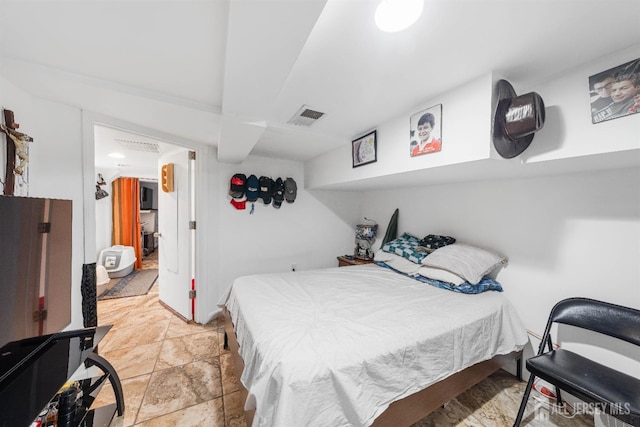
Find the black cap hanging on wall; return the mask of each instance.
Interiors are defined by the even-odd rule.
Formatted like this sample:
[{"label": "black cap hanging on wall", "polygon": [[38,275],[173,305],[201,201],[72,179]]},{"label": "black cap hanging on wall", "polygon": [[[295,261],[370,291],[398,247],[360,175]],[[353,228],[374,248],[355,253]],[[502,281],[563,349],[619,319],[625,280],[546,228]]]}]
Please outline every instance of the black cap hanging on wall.
[{"label": "black cap hanging on wall", "polygon": [[523,95],[517,96],[511,84],[505,80],[498,80],[496,87],[496,101],[493,125],[493,144],[499,154],[505,158],[512,158],[518,156],[528,148],[533,139],[534,133],[543,128],[545,118],[545,105],[539,94],[532,92]]}]

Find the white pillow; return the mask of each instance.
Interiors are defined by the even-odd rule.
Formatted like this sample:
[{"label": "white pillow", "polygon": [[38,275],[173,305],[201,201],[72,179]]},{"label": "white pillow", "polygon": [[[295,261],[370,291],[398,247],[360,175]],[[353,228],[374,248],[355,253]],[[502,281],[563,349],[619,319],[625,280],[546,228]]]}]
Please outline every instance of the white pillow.
[{"label": "white pillow", "polygon": [[447,270],[465,279],[471,284],[477,284],[481,281],[483,277],[497,268],[505,266],[509,262],[507,258],[489,250],[462,243],[455,243],[437,249],[425,258],[423,259],[422,264],[428,266]]},{"label": "white pillow", "polygon": [[387,260],[392,259],[395,254],[383,251],[384,250],[380,249],[374,254],[374,261],[379,261],[383,262]]},{"label": "white pillow", "polygon": [[444,282],[450,283],[454,285],[458,286],[465,283],[465,279],[455,274],[443,269],[423,266],[418,270],[418,274],[427,278]]},{"label": "white pillow", "polygon": [[417,275],[419,270],[423,266],[413,262],[399,255],[394,254],[385,252],[381,250],[374,255],[374,260],[377,261],[383,262],[390,267],[403,273],[408,275],[413,276]]}]

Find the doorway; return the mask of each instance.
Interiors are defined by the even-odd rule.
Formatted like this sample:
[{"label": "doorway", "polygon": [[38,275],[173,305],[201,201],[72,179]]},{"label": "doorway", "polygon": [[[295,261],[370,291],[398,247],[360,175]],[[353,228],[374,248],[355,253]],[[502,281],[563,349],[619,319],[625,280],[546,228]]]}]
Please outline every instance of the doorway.
[{"label": "doorway", "polygon": [[[139,179],[140,202],[138,220],[140,224],[140,237],[142,261],[143,266],[139,273],[144,273],[147,283],[150,279],[150,272],[155,271],[155,279],[162,268],[162,253],[159,225],[163,213],[160,208],[158,199],[162,199],[159,189],[159,162],[167,153],[187,151],[185,147],[117,128],[98,124],[94,124],[94,170],[106,183],[105,188],[110,189],[110,184],[120,176]],[[111,212],[113,200],[108,196],[95,201],[95,233],[97,268],[101,268],[103,251],[111,247],[111,232],[113,225]],[[193,313],[175,309],[191,303],[188,299],[193,281],[191,277],[179,284],[171,283],[173,278],[165,278],[165,283],[156,283],[152,286],[174,289],[178,286],[184,286],[184,292],[176,293],[169,298],[163,299],[163,303],[186,320],[193,320]],[[138,295],[134,293],[130,295],[123,291],[123,286],[136,288],[140,286],[135,277],[125,284],[126,278],[121,278],[114,285],[114,279],[110,278],[104,289],[97,289],[98,300],[106,292],[111,293],[106,297],[124,297]],[[191,200],[185,202],[191,207]],[[138,269],[132,275],[137,276]],[[190,270],[189,275],[196,274]]]}]

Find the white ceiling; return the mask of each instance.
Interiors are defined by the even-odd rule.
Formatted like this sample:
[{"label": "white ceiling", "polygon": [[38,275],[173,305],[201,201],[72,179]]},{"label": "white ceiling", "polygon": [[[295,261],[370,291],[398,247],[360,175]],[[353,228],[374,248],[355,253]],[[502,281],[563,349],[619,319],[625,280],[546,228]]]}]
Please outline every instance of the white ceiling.
[{"label": "white ceiling", "polygon": [[117,128],[96,124],[94,128],[95,148],[95,164],[97,171],[107,174],[104,178],[109,180],[117,176],[124,176],[137,177],[148,180],[159,180],[158,161],[161,154],[167,154],[173,151],[181,149],[181,147],[153,138]]},{"label": "white ceiling", "polygon": [[[309,159],[350,141],[387,120],[409,112],[433,96],[493,70],[512,81],[537,81],[640,42],[640,0],[425,0],[425,12],[415,25],[402,33],[388,34],[376,29],[373,17],[378,0],[132,0],[126,1],[0,0],[0,72],[10,81],[37,96],[61,102],[185,140],[217,146],[220,161],[239,162],[249,154],[300,160]],[[303,104],[326,114],[311,127],[304,128],[286,123]],[[108,132],[97,132],[97,138],[115,138]],[[105,146],[111,142],[95,141]]]}]

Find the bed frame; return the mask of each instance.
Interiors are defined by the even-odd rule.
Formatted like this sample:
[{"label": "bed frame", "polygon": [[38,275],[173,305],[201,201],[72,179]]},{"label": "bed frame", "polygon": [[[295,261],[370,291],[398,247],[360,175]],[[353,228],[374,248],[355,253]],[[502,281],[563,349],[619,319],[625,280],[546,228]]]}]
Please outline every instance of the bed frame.
[{"label": "bed frame", "polygon": [[[472,387],[509,363],[516,363],[517,377],[522,381],[522,351],[511,353],[507,355],[499,355],[489,360],[478,363],[446,378],[418,392],[392,403],[373,423],[371,427],[386,427],[409,426],[433,412],[460,394]],[[238,351],[239,347],[229,312],[225,308],[223,314],[225,326],[225,348],[231,351],[236,375],[240,378],[244,367],[244,363]],[[245,418],[248,427],[252,425],[255,410],[245,411]],[[240,389],[242,403],[246,402],[248,392],[239,380],[238,385]]]}]

